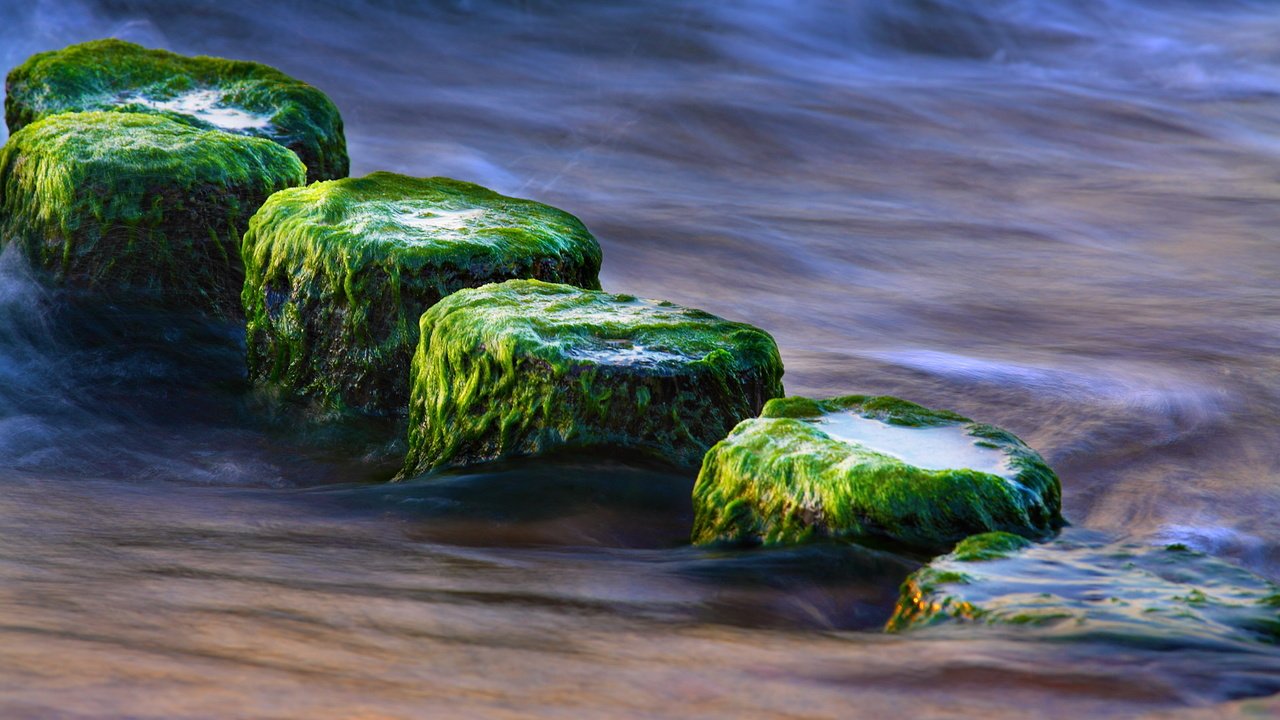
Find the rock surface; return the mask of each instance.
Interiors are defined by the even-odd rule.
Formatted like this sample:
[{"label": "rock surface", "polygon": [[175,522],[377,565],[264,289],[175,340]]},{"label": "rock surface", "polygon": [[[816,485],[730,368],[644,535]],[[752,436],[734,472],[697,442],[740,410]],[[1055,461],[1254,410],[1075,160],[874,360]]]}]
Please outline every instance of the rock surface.
[{"label": "rock surface", "polygon": [[314,184],[274,195],[251,220],[242,245],[247,277],[243,292],[250,376],[336,408],[350,408],[373,414],[405,415],[408,408],[410,360],[418,340],[418,324],[423,311],[457,290],[515,278],[535,278],[597,289],[601,255],[600,246],[579,220],[566,212],[532,201],[507,197],[473,184],[442,178],[414,178],[388,173],[374,173],[368,176]]},{"label": "rock surface", "polygon": [[755,415],[767,400],[781,394],[782,365],[774,340],[763,330],[671,304],[535,281],[513,281],[455,293],[422,316],[420,344],[413,360],[407,475],[447,465],[461,465],[520,455],[536,455],[563,447],[620,449],[640,453],[678,465],[695,467],[708,447],[742,419]]},{"label": "rock surface", "polygon": [[272,140],[294,151],[306,166],[308,181],[346,177],[349,164],[342,120],[336,107],[322,92],[271,67],[257,63],[201,56],[189,57],[108,38],[35,55],[9,73],[6,84],[5,117],[12,133],[39,119],[64,112],[115,111],[157,114],[202,129],[214,129]]},{"label": "rock surface", "polygon": [[1099,638],[1155,646],[1179,646],[1280,641],[1280,587],[1245,570],[1176,544],[1167,547],[1112,543],[1091,539],[1084,533],[1068,531],[1062,538],[1039,546],[1001,532],[976,536],[961,542],[952,554],[937,559],[907,578],[889,631],[914,630],[957,622],[1012,628],[1019,632],[1075,639]]},{"label": "rock surface", "polygon": [[19,244],[35,266],[45,268],[64,284],[105,297],[149,298],[168,305],[191,305],[229,316],[238,316],[244,274],[239,251],[240,234],[255,211],[272,192],[305,182],[305,168],[295,155],[271,141],[194,128],[156,115],[90,112],[55,115],[20,129],[0,151],[0,242]]},{"label": "rock surface", "polygon": [[891,397],[849,396],[822,401],[793,397],[769,402],[760,418],[745,421],[707,453],[694,493],[695,520],[692,538],[695,543],[723,542],[781,544],[828,538],[862,540],[885,539],[928,548],[942,548],[975,533],[1001,529],[1030,537],[1045,537],[1061,526],[1059,480],[1041,457],[1009,432],[948,412],[932,410]]}]

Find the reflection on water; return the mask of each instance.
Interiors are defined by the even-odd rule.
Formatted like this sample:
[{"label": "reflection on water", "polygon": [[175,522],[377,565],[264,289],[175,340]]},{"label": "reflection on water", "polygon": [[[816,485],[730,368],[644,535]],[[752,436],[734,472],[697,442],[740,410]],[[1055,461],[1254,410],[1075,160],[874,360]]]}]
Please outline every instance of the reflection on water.
[{"label": "reflection on water", "polygon": [[[35,52],[110,34],[176,50],[262,60],[319,85],[343,109],[355,173],[381,169],[456,177],[561,206],[581,216],[603,243],[605,287],[696,307],[768,328],[783,348],[789,393],[890,393],[1008,427],[1043,453],[1063,477],[1065,513],[1077,526],[1142,543],[1181,542],[1280,577],[1279,301],[1280,149],[1280,15],[1270,3],[1133,0],[602,2],[488,0],[253,3],[41,0],[0,5],[0,64],[7,68]],[[735,716],[1105,716],[1277,692],[1274,652],[1164,652],[1092,643],[1045,644],[1006,637],[889,638],[873,631],[888,616],[897,583],[920,561],[881,550],[821,547],[779,552],[701,551],[684,546],[691,479],[661,469],[570,459],[383,485],[402,450],[393,425],[332,422],[243,386],[238,329],[144,311],[95,307],[40,292],[11,253],[0,260],[0,698],[5,717],[136,717]]]},{"label": "reflection on water", "polygon": [[933,470],[964,468],[1002,476],[1017,475],[1010,467],[1005,452],[987,443],[979,445],[982,440],[969,434],[965,425],[961,424],[930,427],[918,427],[893,425],[852,412],[835,412],[816,421],[820,429],[831,438],[863,446],[878,453],[891,456],[917,467]]}]

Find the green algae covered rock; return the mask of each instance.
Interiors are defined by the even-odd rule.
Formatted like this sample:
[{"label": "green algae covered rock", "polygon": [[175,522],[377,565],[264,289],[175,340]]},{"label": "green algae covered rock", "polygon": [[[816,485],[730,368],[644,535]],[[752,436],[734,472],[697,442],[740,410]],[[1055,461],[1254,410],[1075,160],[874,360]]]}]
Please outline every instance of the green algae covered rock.
[{"label": "green algae covered rock", "polygon": [[768,402],[760,418],[745,421],[707,453],[694,492],[695,521],[692,537],[694,543],[718,542],[784,544],[818,539],[889,540],[927,548],[943,548],[972,534],[1001,529],[1036,539],[1048,536],[1061,526],[1059,480],[1041,457],[1009,432],[945,411],[936,411],[891,397],[849,396],[823,401],[794,397]]},{"label": "green algae covered rock", "polygon": [[511,281],[459,292],[443,300],[421,317],[421,340],[413,360],[407,473],[519,455],[535,455],[563,447],[623,449],[649,455],[678,465],[695,466],[707,448],[741,419],[755,415],[766,401],[781,394],[782,365],[774,340],[763,330],[676,305],[534,281]]},{"label": "green algae covered rock", "polygon": [[535,278],[597,289],[601,255],[598,243],[575,216],[536,202],[503,196],[479,186],[445,178],[422,179],[376,172],[366,177],[319,183],[275,194],[251,220],[242,244],[247,276],[243,294],[250,375],[296,394],[317,398],[326,406],[402,416],[408,409],[409,364],[418,340],[418,324],[422,313],[451,292],[513,278]]},{"label": "green algae covered rock", "polygon": [[158,114],[201,129],[215,129],[272,140],[294,151],[307,167],[309,181],[343,178],[348,174],[348,159],[342,121],[336,106],[319,90],[264,64],[207,57],[188,57],[108,38],[35,55],[9,73],[6,84],[5,118],[12,133],[41,118],[65,112],[116,111]]},{"label": "green algae covered rock", "polygon": [[1071,532],[1045,545],[1033,545],[1018,537],[1000,533],[985,534],[966,539],[951,553],[914,572],[903,585],[899,604],[886,629],[900,631],[960,623],[1013,628],[1018,632],[1069,639],[1105,638],[1144,644],[1175,645],[1227,642],[1280,642],[1280,587],[1245,570],[1178,545],[1158,547],[1078,539]]},{"label": "green algae covered rock", "polygon": [[295,155],[273,142],[196,128],[153,115],[114,113],[68,113],[47,118],[17,131],[0,151],[0,243],[18,243],[34,265],[46,269],[66,285],[105,297],[151,298],[168,305],[189,305],[237,316],[244,274],[239,253],[240,234],[263,201],[275,191],[305,182],[305,168]]}]

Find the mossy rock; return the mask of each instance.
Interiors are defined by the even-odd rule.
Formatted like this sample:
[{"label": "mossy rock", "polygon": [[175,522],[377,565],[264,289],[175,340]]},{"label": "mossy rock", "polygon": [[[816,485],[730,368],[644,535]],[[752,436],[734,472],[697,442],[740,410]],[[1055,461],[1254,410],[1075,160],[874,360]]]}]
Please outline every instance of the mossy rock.
[{"label": "mossy rock", "polygon": [[349,165],[342,120],[335,105],[319,90],[268,66],[253,62],[199,56],[189,57],[108,38],[35,55],[9,73],[6,84],[5,117],[12,133],[42,118],[66,112],[115,111],[157,114],[202,129],[213,129],[272,140],[294,151],[306,166],[308,182],[346,177]]},{"label": "mossy rock", "polygon": [[978,535],[961,543],[952,554],[939,558],[909,576],[887,630],[902,631],[961,623],[1009,629],[1014,632],[1067,639],[1104,639],[1148,645],[1181,645],[1248,642],[1280,643],[1280,587],[1245,570],[1178,545],[1163,547],[1078,539],[1069,531],[1057,540],[1039,546],[1001,533]]},{"label": "mossy rock", "polygon": [[783,544],[825,539],[897,542],[922,548],[942,549],[972,534],[1001,529],[1031,538],[1046,538],[1061,526],[1059,480],[1041,457],[1009,432],[945,411],[933,410],[895,398],[856,395],[821,401],[795,396],[767,403],[760,418],[744,421],[707,453],[694,492],[695,521],[692,536],[693,543]]},{"label": "mossy rock", "polygon": [[534,278],[598,289],[601,247],[580,221],[568,213],[533,201],[507,197],[473,184],[442,178],[416,178],[376,172],[366,177],[319,183],[275,194],[251,220],[242,245],[247,276],[242,299],[247,318],[249,376],[317,400],[327,407],[352,409],[374,414],[404,415],[408,409],[409,364],[418,340],[418,323],[423,312],[454,291],[514,278]]},{"label": "mossy rock", "polygon": [[43,119],[16,132],[0,151],[0,243],[19,243],[33,264],[50,271],[59,282],[99,297],[152,301],[167,305],[200,307],[227,316],[239,316],[243,276],[238,242],[249,218],[272,192],[305,182],[305,168],[295,155],[274,142],[191,127],[154,115],[91,112],[62,114]]},{"label": "mossy rock", "polygon": [[421,340],[413,360],[407,474],[513,456],[542,454],[560,448],[596,448],[642,454],[681,466],[695,466],[707,448],[741,419],[755,415],[768,399],[781,395],[782,364],[774,341],[764,330],[672,304],[536,281],[511,281],[459,292],[443,300],[421,317]]}]

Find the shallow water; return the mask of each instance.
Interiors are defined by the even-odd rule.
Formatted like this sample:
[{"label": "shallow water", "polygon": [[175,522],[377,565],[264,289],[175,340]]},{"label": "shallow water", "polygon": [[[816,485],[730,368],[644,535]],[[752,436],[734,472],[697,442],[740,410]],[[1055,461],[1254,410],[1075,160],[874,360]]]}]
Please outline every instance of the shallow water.
[{"label": "shallow water", "polygon": [[[789,393],[894,393],[1012,429],[1062,474],[1066,515],[1079,529],[1142,543],[1182,542],[1280,578],[1280,476],[1278,420],[1280,228],[1280,12],[1270,2],[1166,0],[910,0],[679,2],[246,2],[189,2],[181,13],[160,0],[45,1],[0,4],[0,66],[11,67],[31,53],[109,34],[175,50],[267,61],[326,90],[344,112],[355,175],[379,169],[458,177],[575,212],[602,240],[606,288],[690,305],[767,328],[783,348]],[[243,387],[237,328],[116,308],[73,306],[30,283],[19,257],[0,264],[0,713],[9,718],[404,717],[871,717],[908,713],[926,717],[1127,716],[1280,692],[1273,647],[1229,653],[964,635],[898,637],[879,634],[899,582],[919,559],[856,548],[715,552],[686,548],[691,477],[603,458],[506,467],[387,486],[401,450],[394,426],[327,422]]]},{"label": "shallow water", "polygon": [[881,454],[891,456],[917,467],[933,470],[963,468],[1001,476],[1007,476],[1012,473],[1005,452],[993,447],[977,445],[980,439],[969,435],[965,425],[951,425],[932,427],[896,426],[851,412],[839,411],[823,417],[815,422],[825,434],[834,439],[860,445]]}]

